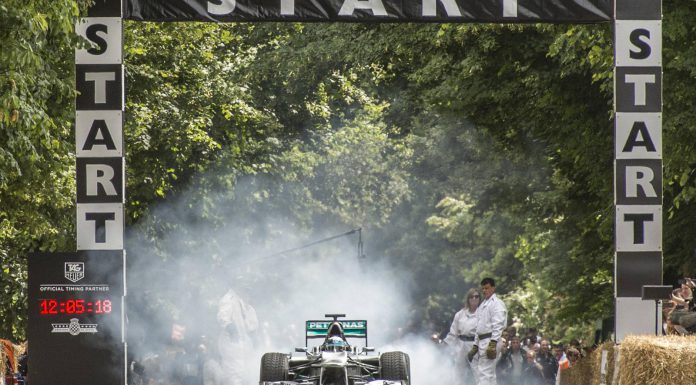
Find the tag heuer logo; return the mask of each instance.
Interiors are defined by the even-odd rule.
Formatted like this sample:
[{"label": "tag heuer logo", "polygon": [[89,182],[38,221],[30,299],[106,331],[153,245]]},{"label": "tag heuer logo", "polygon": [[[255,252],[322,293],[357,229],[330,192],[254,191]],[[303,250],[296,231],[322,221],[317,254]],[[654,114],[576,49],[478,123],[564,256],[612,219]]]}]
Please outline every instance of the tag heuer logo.
[{"label": "tag heuer logo", "polygon": [[64,271],[65,278],[74,283],[84,278],[84,262],[65,262],[65,273]]}]

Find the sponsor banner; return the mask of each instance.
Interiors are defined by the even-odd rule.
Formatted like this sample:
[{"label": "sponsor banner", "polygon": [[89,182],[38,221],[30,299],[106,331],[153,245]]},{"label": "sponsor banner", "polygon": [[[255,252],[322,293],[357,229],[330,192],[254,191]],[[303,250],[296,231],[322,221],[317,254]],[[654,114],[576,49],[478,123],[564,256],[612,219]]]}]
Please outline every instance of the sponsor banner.
[{"label": "sponsor banner", "polygon": [[401,22],[549,22],[588,23],[607,22],[612,20],[612,0],[405,0],[187,0],[126,0],[125,19],[145,21],[200,21],[223,22],[254,21],[296,21]]},{"label": "sponsor banner", "polygon": [[123,304],[123,296],[125,292],[125,254],[122,250],[114,251],[91,251],[63,253],[38,253],[30,255],[28,261],[29,282],[28,289],[28,340],[41,342],[31,346],[31,382],[37,385],[92,385],[96,383],[107,385],[125,385],[125,358]]}]

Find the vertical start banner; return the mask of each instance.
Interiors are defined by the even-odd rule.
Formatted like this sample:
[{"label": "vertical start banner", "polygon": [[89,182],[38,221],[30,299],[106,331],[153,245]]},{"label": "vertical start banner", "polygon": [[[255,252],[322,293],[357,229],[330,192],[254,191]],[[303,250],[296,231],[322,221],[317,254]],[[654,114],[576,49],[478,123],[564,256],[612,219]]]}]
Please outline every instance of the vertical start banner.
[{"label": "vertical start banner", "polygon": [[641,294],[643,285],[662,285],[662,223],[663,179],[662,156],[662,43],[661,0],[615,0],[615,25],[615,211],[615,311],[616,341],[620,342],[627,334],[654,334],[656,329],[655,321],[655,302],[641,300]]},{"label": "vertical start banner", "polygon": [[76,99],[76,131],[77,233],[77,250],[123,250],[124,221],[123,208],[125,200],[125,164],[123,136],[124,106],[125,102],[122,45],[123,31],[121,1],[99,0],[90,9],[87,17],[80,20],[75,31],[86,40],[85,46],[76,50],[76,87],[79,94]]}]

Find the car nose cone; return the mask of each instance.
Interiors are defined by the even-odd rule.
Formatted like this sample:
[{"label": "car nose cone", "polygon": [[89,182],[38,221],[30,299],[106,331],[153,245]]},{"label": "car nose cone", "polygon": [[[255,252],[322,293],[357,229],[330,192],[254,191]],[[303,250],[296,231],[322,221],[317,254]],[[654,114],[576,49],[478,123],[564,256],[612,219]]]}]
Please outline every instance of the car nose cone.
[{"label": "car nose cone", "polygon": [[347,357],[347,352],[324,352],[322,355],[322,366],[327,367],[345,367],[347,363],[348,355]]}]

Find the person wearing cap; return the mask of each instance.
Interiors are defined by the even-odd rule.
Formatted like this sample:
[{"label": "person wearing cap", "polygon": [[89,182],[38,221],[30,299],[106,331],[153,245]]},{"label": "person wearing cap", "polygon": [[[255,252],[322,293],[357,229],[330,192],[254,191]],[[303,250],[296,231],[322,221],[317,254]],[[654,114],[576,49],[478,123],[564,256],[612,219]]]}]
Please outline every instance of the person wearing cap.
[{"label": "person wearing cap", "polygon": [[467,292],[465,306],[455,314],[452,324],[444,342],[454,350],[455,358],[454,362],[456,369],[456,383],[461,384],[471,384],[473,378],[474,382],[478,382],[471,367],[475,363],[469,363],[467,359],[467,355],[474,343],[477,320],[476,312],[480,302],[480,293],[474,287]]},{"label": "person wearing cap", "polygon": [[473,368],[478,379],[478,385],[496,385],[496,362],[501,346],[499,346],[503,331],[507,325],[507,309],[504,303],[495,294],[495,281],[491,278],[486,277],[481,282],[481,289],[484,298],[477,311],[477,323],[474,344],[467,357],[469,361],[473,363],[475,358],[479,360]]}]

